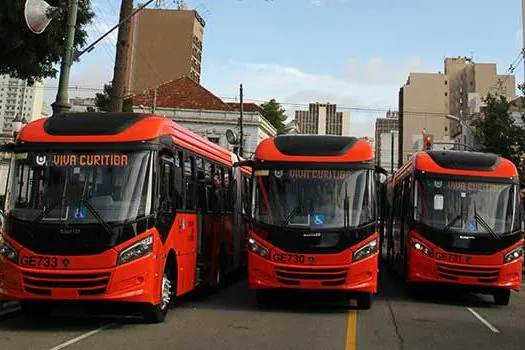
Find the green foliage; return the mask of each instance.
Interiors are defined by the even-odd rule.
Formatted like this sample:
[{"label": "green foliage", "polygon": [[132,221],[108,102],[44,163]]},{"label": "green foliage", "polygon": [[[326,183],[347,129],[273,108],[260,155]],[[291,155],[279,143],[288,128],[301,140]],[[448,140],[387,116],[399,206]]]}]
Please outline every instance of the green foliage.
[{"label": "green foliage", "polygon": [[523,181],[525,178],[523,172],[525,164],[525,129],[515,124],[514,120],[508,113],[509,107],[509,103],[505,97],[501,96],[498,98],[489,94],[485,100],[487,105],[484,111],[484,117],[476,120],[472,124],[476,131],[476,136],[481,142],[483,152],[489,152],[497,154],[512,161],[518,168]]},{"label": "green foliage", "polygon": [[260,105],[261,111],[262,116],[272,124],[276,128],[278,133],[281,133],[284,129],[284,122],[286,119],[285,111],[279,103],[277,103],[275,99],[271,99],[271,100],[267,102]]},{"label": "green foliage", "polygon": [[[26,80],[32,85],[34,81],[50,77],[55,77],[58,71],[54,66],[61,61],[64,50],[67,16],[65,12],[60,18],[53,19],[44,32],[38,35],[33,33],[28,29],[24,17],[24,8],[25,0],[0,0],[0,74],[8,74],[14,77]],[[85,29],[86,25],[90,23],[95,14],[91,10],[91,0],[79,0],[79,6],[77,16],[77,24],[75,36],[75,47],[79,48],[85,45],[88,35]],[[51,5],[56,6],[62,1],[58,0],[46,0]]]},{"label": "green foliage", "polygon": [[[109,111],[111,95],[112,93],[112,84],[104,84],[103,93],[97,93],[95,97],[95,104],[99,109],[101,111]],[[132,97],[124,99],[122,112],[133,112]]]}]

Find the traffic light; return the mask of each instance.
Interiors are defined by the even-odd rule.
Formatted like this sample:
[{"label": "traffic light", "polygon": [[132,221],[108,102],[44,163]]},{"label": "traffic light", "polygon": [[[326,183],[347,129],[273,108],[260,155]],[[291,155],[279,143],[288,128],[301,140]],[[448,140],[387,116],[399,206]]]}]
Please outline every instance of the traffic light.
[{"label": "traffic light", "polygon": [[433,135],[432,135],[427,134],[423,135],[423,150],[432,150],[433,146]]}]

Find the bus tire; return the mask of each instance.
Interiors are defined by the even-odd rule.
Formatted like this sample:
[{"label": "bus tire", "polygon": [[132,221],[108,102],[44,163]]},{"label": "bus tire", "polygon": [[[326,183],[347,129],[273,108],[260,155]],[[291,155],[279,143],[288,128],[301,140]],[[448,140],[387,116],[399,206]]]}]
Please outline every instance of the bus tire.
[{"label": "bus tire", "polygon": [[507,289],[500,289],[502,290],[497,290],[493,295],[495,304],[505,306],[509,304],[510,300],[511,291]]},{"label": "bus tire", "polygon": [[31,321],[42,321],[47,319],[51,316],[52,312],[52,305],[43,301],[25,300],[20,301],[21,312],[23,316],[27,319]]},{"label": "bus tire", "polygon": [[273,293],[269,290],[261,289],[257,289],[256,292],[256,300],[258,305],[262,307],[269,306],[273,303]]},{"label": "bus tire", "polygon": [[357,298],[357,305],[358,309],[365,310],[367,310],[371,308],[372,304],[372,293],[361,293]]},{"label": "bus tire", "polygon": [[166,316],[169,310],[172,294],[172,280],[170,270],[167,262],[166,264],[161,282],[160,294],[159,299],[159,304],[145,304],[143,312],[143,316],[146,323],[160,323],[164,322]]}]

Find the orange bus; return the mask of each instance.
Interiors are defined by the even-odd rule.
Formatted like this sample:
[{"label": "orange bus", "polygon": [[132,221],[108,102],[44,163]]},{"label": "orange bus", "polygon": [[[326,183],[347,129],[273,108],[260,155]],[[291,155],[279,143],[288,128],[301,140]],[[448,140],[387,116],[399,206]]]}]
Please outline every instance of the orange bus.
[{"label": "orange bus", "polygon": [[263,305],[269,302],[274,291],[282,289],[339,290],[353,292],[357,295],[358,307],[366,309],[371,307],[372,295],[377,291],[378,275],[378,241],[376,209],[374,150],[367,141],[353,137],[309,135],[284,135],[263,140],[256,149],[254,159],[240,164],[249,164],[253,170],[253,181],[252,210],[248,232],[248,286],[255,290],[258,303]]},{"label": "orange bus", "polygon": [[145,319],[150,322],[163,322],[171,299],[200,287],[217,288],[225,276],[246,264],[241,199],[251,175],[247,168],[234,168],[233,163],[240,160],[236,155],[178,125],[169,118],[143,114],[125,113],[72,113],[33,121],[21,131],[15,143],[6,148],[12,153],[4,210],[5,220],[0,240],[0,299],[20,300],[23,314],[32,318],[43,318],[52,312],[52,301],[69,300],[113,301],[139,303]]},{"label": "orange bus", "polygon": [[496,155],[474,152],[429,150],[417,153],[402,167],[396,172],[390,183],[388,197],[390,210],[382,247],[382,256],[405,278],[412,290],[419,290],[419,286],[430,283],[440,283],[453,284],[482,293],[492,294],[496,304],[505,305],[509,303],[511,290],[519,290],[522,278],[523,242],[521,235],[519,181],[517,169],[512,162]]}]

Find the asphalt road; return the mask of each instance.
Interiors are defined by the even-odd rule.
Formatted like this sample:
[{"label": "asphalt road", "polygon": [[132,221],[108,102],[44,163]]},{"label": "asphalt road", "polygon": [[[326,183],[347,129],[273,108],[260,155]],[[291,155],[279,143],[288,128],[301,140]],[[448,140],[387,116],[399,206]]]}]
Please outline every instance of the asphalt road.
[{"label": "asphalt road", "polygon": [[[108,349],[258,349],[358,349],[362,350],[387,349],[523,349],[525,345],[525,293],[513,293],[509,307],[494,306],[490,296],[452,294],[448,296],[442,289],[429,291],[422,297],[415,299],[408,295],[403,284],[387,270],[381,272],[381,293],[377,295],[371,310],[355,311],[353,301],[346,297],[329,294],[305,295],[283,295],[271,309],[261,309],[256,305],[254,293],[247,289],[245,281],[238,281],[219,293],[208,297],[190,296],[178,301],[164,324],[148,325],[133,317],[90,316],[85,309],[65,307],[45,324],[34,324],[23,319],[15,309],[0,311],[0,350],[34,349],[43,350],[74,349],[79,350]],[[94,309],[90,306],[89,310],[99,313],[118,313],[129,316],[130,310]]]}]

